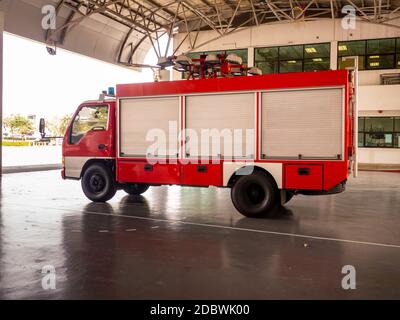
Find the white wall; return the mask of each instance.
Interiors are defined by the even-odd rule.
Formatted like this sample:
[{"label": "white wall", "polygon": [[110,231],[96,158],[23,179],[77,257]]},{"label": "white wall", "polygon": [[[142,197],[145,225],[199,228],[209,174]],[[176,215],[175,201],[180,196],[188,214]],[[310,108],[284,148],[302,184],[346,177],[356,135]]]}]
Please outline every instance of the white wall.
[{"label": "white wall", "polygon": [[400,73],[400,69],[388,69],[384,70],[364,70],[359,72],[359,85],[363,86],[366,85],[380,85],[380,76],[381,74],[390,73]]},{"label": "white wall", "polygon": [[358,159],[359,163],[374,164],[385,164],[400,165],[400,149],[378,148],[358,148]]},{"label": "white wall", "polygon": [[400,111],[400,85],[368,85],[366,86],[359,86],[359,105],[360,111],[378,111],[382,110],[393,111]]}]

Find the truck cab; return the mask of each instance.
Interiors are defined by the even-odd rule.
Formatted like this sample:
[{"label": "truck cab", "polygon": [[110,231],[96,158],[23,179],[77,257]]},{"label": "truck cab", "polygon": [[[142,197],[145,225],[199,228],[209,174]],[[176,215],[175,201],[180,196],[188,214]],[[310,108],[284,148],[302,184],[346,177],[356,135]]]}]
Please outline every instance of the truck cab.
[{"label": "truck cab", "polygon": [[115,162],[115,105],[116,103],[114,99],[100,101],[88,101],[80,105],[72,118],[64,136],[63,145],[63,164],[62,175],[64,179],[81,179],[86,168],[95,162],[102,163],[113,166]]}]

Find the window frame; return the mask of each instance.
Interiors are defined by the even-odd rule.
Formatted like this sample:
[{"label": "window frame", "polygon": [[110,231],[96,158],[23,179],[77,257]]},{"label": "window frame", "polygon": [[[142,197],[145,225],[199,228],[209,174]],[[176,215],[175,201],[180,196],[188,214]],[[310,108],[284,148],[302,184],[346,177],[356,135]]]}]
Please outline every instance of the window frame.
[{"label": "window frame", "polygon": [[84,108],[97,108],[106,107],[107,109],[107,123],[105,129],[100,130],[96,130],[96,132],[104,132],[109,130],[110,122],[110,105],[108,104],[92,105],[94,104],[85,104],[80,106],[74,117],[71,122],[71,125],[69,133],[68,142],[71,145],[75,145],[79,144],[82,139],[85,135],[94,130],[87,131],[87,132],[83,134],[82,138],[78,141],[74,143],[72,141],[72,136],[76,119]]},{"label": "window frame", "polygon": [[[311,71],[305,71],[305,60],[310,61],[309,60],[321,58],[322,59],[328,59],[329,63],[329,69],[321,69],[324,70],[330,70],[331,64],[330,66],[331,48],[331,42],[320,42],[318,43],[295,44],[289,45],[274,46],[260,47],[255,47],[253,50],[253,62],[255,67],[257,67],[257,64],[270,61],[277,65],[277,73],[265,73],[268,74],[281,74],[281,62],[287,62],[293,60],[297,61],[301,61],[301,71],[291,71],[294,72],[313,72]],[[291,47],[295,47],[298,46],[302,46],[302,57],[298,59],[282,59],[280,54],[281,48]],[[305,57],[305,46],[312,46],[315,45],[328,45],[328,56],[321,55],[313,57]],[[278,48],[278,54],[277,59],[258,61],[256,59],[256,50],[263,49],[266,48]],[[283,72],[286,73],[292,73],[290,72]]]},{"label": "window frame", "polygon": [[[363,122],[363,130],[359,130],[358,133],[359,137],[361,134],[363,137],[363,142],[361,146],[357,140],[357,144],[358,148],[373,148],[394,149],[400,149],[400,146],[395,146],[395,136],[396,134],[400,135],[400,128],[396,128],[396,120],[400,120],[400,116],[363,116],[358,118],[358,120],[362,120]],[[384,130],[386,131],[378,132],[380,133],[387,134],[391,134],[392,136],[392,141],[391,146],[367,146],[366,143],[366,135],[369,134],[378,133],[376,132],[368,130],[367,129],[365,125],[367,117],[368,118],[386,118],[391,119],[393,123],[392,122],[393,129],[390,131]]]},{"label": "window frame", "polygon": [[[356,55],[359,57],[363,57],[364,59],[362,67],[364,68],[359,71],[379,70],[400,69],[400,64],[397,64],[400,53],[400,37],[389,37],[387,38],[380,38],[364,39],[356,40],[342,41],[338,41],[337,48],[337,62],[338,70],[342,58],[344,57],[355,56],[350,54],[346,55],[340,55],[339,46],[343,43],[356,42],[360,42],[365,41],[364,48],[364,54],[360,55]],[[385,40],[390,40],[394,39],[394,53],[382,53],[368,54],[368,41]],[[369,67],[368,61],[370,56],[377,56],[375,55],[386,56],[393,56],[393,63],[391,67],[381,67],[375,68]]]}]

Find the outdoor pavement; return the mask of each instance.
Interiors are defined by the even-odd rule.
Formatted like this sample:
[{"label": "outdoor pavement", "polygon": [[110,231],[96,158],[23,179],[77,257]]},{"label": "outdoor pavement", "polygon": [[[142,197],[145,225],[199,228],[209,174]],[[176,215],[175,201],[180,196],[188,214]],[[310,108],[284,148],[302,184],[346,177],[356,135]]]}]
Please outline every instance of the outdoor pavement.
[{"label": "outdoor pavement", "polygon": [[45,165],[52,164],[61,164],[62,156],[62,150],[61,146],[43,146],[39,147],[2,147],[3,157],[3,167],[18,166]]}]

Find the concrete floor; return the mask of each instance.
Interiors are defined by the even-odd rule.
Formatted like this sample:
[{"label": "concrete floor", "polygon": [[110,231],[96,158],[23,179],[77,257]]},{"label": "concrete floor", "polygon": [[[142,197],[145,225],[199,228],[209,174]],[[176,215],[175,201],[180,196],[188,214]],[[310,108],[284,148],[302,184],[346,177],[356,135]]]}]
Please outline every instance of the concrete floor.
[{"label": "concrete floor", "polygon": [[[82,195],[79,182],[60,180],[59,171],[13,174],[3,176],[1,196],[0,235],[0,299],[85,299],[90,298],[169,299],[311,299],[400,298],[400,173],[362,172],[357,180],[351,180],[345,193],[339,195],[316,197],[297,196],[271,219],[256,220],[242,217],[231,205],[229,190],[165,187],[153,188],[141,197],[130,197],[121,192],[108,204],[92,204]],[[356,290],[344,290],[341,286],[343,265],[353,265],[356,269]],[[56,289],[47,291],[42,288],[42,267],[52,264],[56,270]]]}]

